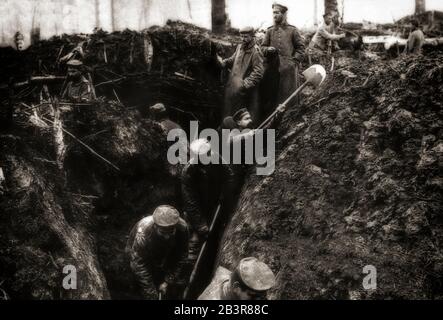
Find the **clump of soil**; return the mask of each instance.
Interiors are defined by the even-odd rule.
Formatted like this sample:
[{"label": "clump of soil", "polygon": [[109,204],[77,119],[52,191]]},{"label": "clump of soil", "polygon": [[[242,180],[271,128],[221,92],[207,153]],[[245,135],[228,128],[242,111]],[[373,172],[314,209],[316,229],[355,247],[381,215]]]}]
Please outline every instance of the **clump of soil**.
[{"label": "clump of soil", "polygon": [[[232,269],[242,257],[256,256],[270,265],[277,275],[277,286],[272,290],[271,298],[290,299],[418,299],[443,297],[442,256],[443,227],[441,194],[443,186],[441,174],[443,151],[442,129],[443,73],[443,55],[437,51],[429,56],[409,57],[388,61],[358,61],[342,57],[338,59],[338,66],[319,90],[306,98],[302,104],[287,111],[277,131],[278,135],[275,171],[271,176],[262,177],[251,174],[244,185],[240,201],[222,242],[219,263]],[[377,271],[377,290],[363,289],[363,267],[373,265]]]}]

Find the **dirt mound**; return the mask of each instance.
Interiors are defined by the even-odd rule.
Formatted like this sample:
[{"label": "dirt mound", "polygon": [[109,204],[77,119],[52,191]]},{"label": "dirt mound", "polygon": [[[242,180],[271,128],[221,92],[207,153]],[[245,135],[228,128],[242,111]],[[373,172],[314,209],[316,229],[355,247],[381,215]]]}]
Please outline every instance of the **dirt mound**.
[{"label": "dirt mound", "polygon": [[[414,299],[443,297],[442,276],[443,261],[442,250],[443,228],[441,191],[443,187],[441,173],[443,150],[442,130],[443,72],[443,57],[440,52],[416,59],[409,57],[389,61],[361,62],[342,57],[338,61],[338,69],[328,76],[326,83],[300,106],[287,111],[278,132],[276,169],[273,175],[265,178],[251,175],[244,186],[239,204],[221,245],[220,264],[232,268],[244,256],[255,256],[268,263],[277,274],[278,284],[272,293],[272,298],[291,299],[354,299],[403,298]],[[362,270],[367,264],[377,268],[377,290],[364,290]]]}]

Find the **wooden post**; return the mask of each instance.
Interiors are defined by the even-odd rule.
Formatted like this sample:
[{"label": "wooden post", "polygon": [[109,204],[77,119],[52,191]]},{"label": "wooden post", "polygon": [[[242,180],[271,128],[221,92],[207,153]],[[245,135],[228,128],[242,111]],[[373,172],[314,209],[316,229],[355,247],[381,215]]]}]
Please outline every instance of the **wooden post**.
[{"label": "wooden post", "polygon": [[212,8],[211,12],[212,24],[212,31],[215,33],[220,34],[225,32],[226,30],[226,20],[227,18],[225,10],[225,0],[211,0]]}]

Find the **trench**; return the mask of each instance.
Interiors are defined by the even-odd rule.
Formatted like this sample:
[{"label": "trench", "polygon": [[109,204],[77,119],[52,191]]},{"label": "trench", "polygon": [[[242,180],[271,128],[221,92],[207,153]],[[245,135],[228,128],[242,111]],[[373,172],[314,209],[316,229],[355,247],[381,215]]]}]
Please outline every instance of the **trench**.
[{"label": "trench", "polygon": [[[95,231],[96,236],[98,260],[106,278],[111,299],[139,299],[137,287],[124,251],[127,237],[134,224],[143,216],[150,215],[157,205],[165,204],[174,205],[181,213],[183,208],[179,179],[166,176],[156,172],[155,168],[146,168],[135,161],[127,171],[120,177],[107,178],[102,181],[100,186],[94,186],[95,190],[100,189],[103,195],[96,201],[93,215],[97,218],[98,226]],[[147,107],[159,102],[164,103],[168,108],[168,115],[171,120],[177,123],[189,134],[189,127],[190,121],[199,121],[199,131],[207,128],[217,128],[220,116],[217,107],[221,102],[221,87],[213,88],[208,88],[207,92],[217,92],[217,94],[200,94],[198,98],[200,103],[195,105],[196,97],[190,95],[194,90],[205,91],[201,83],[195,83],[178,79],[176,83],[172,83],[161,76],[151,76],[142,75],[130,79],[113,87],[115,94],[109,87],[102,90],[101,94],[111,97],[117,95],[125,105],[136,107],[144,117],[148,117]],[[195,299],[209,283],[213,274],[220,240],[224,229],[219,222],[214,229],[213,235],[209,237],[207,244],[207,250],[201,261],[199,270],[190,291],[189,299]],[[147,199],[143,199],[143,194],[139,188],[149,188],[154,190]],[[187,265],[184,272],[187,280],[192,270],[192,266]],[[139,196],[133,198],[134,193]],[[74,164],[78,166],[77,159]],[[169,94],[174,91],[174,95]]]}]

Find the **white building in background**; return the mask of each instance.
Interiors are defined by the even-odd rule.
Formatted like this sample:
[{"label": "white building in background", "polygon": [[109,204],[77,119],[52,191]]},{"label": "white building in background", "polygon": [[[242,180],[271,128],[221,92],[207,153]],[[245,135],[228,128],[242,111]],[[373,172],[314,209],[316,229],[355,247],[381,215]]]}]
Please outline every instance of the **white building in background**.
[{"label": "white building in background", "polygon": [[[48,38],[57,34],[79,32],[84,33],[91,33],[96,24],[95,13],[95,0],[0,0],[0,39],[2,45],[11,45],[13,41],[13,36],[18,29],[25,35],[27,44],[29,44],[29,36],[34,20],[34,26],[39,26],[41,38]],[[154,25],[162,25],[169,19],[193,23],[201,27],[210,28],[211,20],[211,0],[99,0],[100,25],[104,30],[111,31],[112,27],[111,16],[111,1],[115,2],[116,28],[121,30],[127,28],[139,30]],[[344,7],[344,21],[360,22],[367,20],[379,23],[393,22],[406,15],[413,13],[415,6],[415,0],[339,0],[339,5]],[[233,27],[240,28],[245,26],[264,27],[272,25],[272,13],[271,6],[274,0],[226,0],[227,12]],[[288,21],[300,28],[312,28],[314,24],[314,2],[317,1],[318,9],[317,17],[320,21],[323,13],[323,0],[280,0],[289,7]],[[443,10],[443,0],[427,0],[427,10]]]}]

